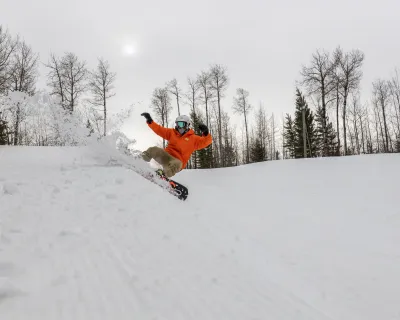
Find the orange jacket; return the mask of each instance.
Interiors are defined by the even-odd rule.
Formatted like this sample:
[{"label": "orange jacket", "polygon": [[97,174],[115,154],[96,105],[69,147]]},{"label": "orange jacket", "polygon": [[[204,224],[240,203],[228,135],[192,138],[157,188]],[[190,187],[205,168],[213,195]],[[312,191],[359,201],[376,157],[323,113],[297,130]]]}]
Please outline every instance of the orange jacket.
[{"label": "orange jacket", "polygon": [[182,136],[180,134],[178,131],[172,128],[166,128],[161,126],[153,121],[152,123],[148,125],[155,133],[164,139],[168,141],[168,145],[165,149],[170,155],[178,159],[182,162],[182,169],[186,167],[188,161],[191,155],[194,151],[202,149],[206,147],[212,143],[212,137],[210,133],[206,136],[197,136],[192,128]]}]

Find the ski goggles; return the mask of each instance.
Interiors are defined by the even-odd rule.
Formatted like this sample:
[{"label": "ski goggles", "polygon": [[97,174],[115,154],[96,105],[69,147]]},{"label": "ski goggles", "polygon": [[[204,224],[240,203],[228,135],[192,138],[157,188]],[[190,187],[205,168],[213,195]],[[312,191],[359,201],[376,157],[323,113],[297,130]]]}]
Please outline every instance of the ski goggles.
[{"label": "ski goggles", "polygon": [[176,124],[179,128],[185,128],[187,123],[183,121],[177,121]]}]

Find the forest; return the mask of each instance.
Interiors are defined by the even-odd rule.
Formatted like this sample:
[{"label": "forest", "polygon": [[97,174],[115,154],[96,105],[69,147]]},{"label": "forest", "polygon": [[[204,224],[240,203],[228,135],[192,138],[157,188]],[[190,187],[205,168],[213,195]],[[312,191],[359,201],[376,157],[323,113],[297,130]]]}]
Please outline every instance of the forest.
[{"label": "forest", "polygon": [[[181,115],[182,106],[189,106],[194,129],[198,134],[197,125],[203,123],[208,126],[213,137],[213,144],[207,148],[194,153],[187,168],[207,168],[226,167],[264,161],[314,157],[346,156],[364,154],[400,152],[400,85],[399,72],[396,67],[389,79],[376,78],[367,99],[362,100],[360,83],[363,75],[364,53],[358,49],[347,51],[338,46],[334,51],[316,50],[299,70],[300,80],[293,89],[293,113],[279,116],[273,113],[268,114],[262,104],[252,101],[249,90],[237,87],[232,106],[227,106],[224,100],[229,86],[228,68],[222,64],[210,65],[207,70],[200,70],[196,76],[186,78],[184,85],[171,75],[171,79],[166,79],[164,86],[155,88],[149,100],[153,116],[162,126],[173,126],[172,111]],[[110,134],[118,121],[129,116],[130,109],[123,111],[119,118],[111,118],[108,111],[109,101],[116,94],[115,81],[117,76],[106,59],[98,58],[96,69],[90,70],[85,62],[71,51],[59,57],[51,53],[45,62],[41,61],[30,45],[0,25],[0,145],[61,146],[74,143],[61,127],[72,115],[87,131],[89,135],[95,134],[100,138]],[[46,66],[46,91],[37,89],[38,69],[40,62]],[[235,114],[243,119],[240,128],[232,124],[231,116]]]}]

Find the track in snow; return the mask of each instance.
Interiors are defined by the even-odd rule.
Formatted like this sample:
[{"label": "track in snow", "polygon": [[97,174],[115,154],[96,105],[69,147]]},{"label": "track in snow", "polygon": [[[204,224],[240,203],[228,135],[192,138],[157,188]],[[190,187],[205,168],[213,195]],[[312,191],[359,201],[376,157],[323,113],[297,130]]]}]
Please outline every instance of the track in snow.
[{"label": "track in snow", "polygon": [[[194,194],[184,203],[126,168],[98,166],[98,162],[78,149],[16,149],[1,153],[0,162],[0,209],[1,232],[0,249],[0,315],[6,319],[157,319],[161,320],[218,319],[378,319],[395,319],[400,315],[398,277],[400,262],[397,207],[392,189],[398,181],[399,174],[391,160],[368,176],[373,185],[364,193],[376,196],[364,205],[359,203],[363,196],[359,193],[349,195],[345,204],[353,209],[343,213],[337,204],[323,211],[319,203],[304,201],[295,193],[285,196],[291,200],[283,203],[280,189],[291,175],[310,172],[305,162],[267,163],[274,168],[257,181],[262,165],[203,172],[184,172],[177,180],[190,185]],[[314,174],[319,177],[323,173],[333,181],[322,161]],[[256,191],[234,188],[234,180],[242,187],[252,180]],[[307,187],[308,192],[319,192],[320,188],[310,180]],[[380,178],[389,188],[379,193]],[[376,213],[385,195],[386,209]],[[277,174],[280,165],[287,173],[287,178]],[[349,190],[337,190],[338,195],[345,198]],[[301,211],[297,206],[308,203],[308,210]],[[363,166],[360,162],[357,167],[362,171]],[[319,194],[323,204],[325,195]]]}]

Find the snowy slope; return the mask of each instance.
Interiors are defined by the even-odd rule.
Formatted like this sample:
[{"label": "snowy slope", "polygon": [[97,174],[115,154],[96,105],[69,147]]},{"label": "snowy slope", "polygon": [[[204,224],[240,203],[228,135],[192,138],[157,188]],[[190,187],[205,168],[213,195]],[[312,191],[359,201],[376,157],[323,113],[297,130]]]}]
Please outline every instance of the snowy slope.
[{"label": "snowy slope", "polygon": [[0,148],[0,319],[60,319],[221,320],[292,319],[389,320],[400,319],[400,209],[399,205],[400,175],[399,155],[384,155],[323,159],[279,161],[222,169],[180,172],[175,178],[189,187],[190,195],[186,202],[179,201],[139,175],[123,167],[105,167],[107,150],[87,148]]}]

